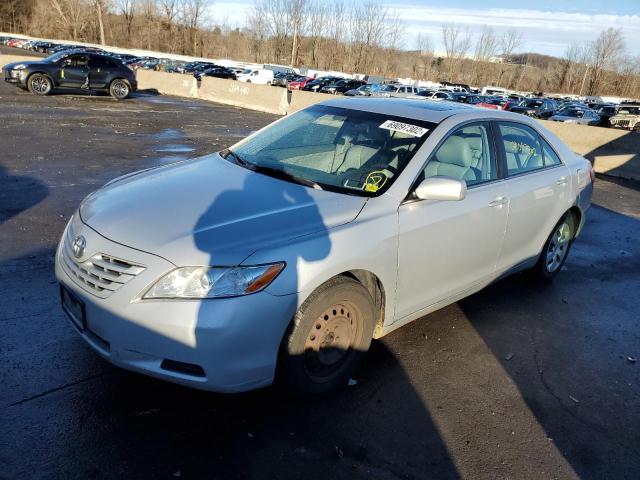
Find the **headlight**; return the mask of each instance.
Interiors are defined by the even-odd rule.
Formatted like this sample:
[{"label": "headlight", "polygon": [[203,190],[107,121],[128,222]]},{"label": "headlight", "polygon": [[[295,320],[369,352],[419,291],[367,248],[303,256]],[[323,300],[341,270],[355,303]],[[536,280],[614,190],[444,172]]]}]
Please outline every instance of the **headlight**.
[{"label": "headlight", "polygon": [[24,64],[19,64],[12,67],[12,70],[22,70],[26,68],[26,65]]},{"label": "headlight", "polygon": [[260,291],[267,287],[279,274],[285,267],[285,263],[275,263],[275,264],[255,266],[243,266],[227,268],[213,267],[184,267],[175,269],[159,279],[146,293],[143,298],[221,298],[246,295]]}]

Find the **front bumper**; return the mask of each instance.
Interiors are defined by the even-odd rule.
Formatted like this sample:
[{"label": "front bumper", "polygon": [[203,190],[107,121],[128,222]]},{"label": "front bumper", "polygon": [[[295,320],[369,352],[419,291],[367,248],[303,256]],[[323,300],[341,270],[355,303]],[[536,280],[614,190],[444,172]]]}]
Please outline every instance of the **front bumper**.
[{"label": "front bumper", "polygon": [[141,296],[152,283],[175,266],[162,258],[109,241],[79,221],[76,214],[71,225],[74,235],[82,234],[86,238],[87,252],[81,259],[88,258],[99,252],[123,259],[131,260],[146,267],[143,271],[105,298],[100,298],[74,276],[65,263],[62,252],[66,231],[56,253],[55,271],[59,283],[84,303],[85,319],[84,328],[72,323],[83,339],[108,361],[120,367],[169,381],[201,389],[222,392],[236,392],[250,390],[271,384],[274,378],[278,349],[285,331],[297,307],[297,295],[275,296],[265,292],[235,298],[200,300],[141,300]]},{"label": "front bumper", "polygon": [[26,71],[22,70],[13,70],[3,69],[3,74],[5,82],[24,87],[26,87],[26,77],[27,79]]}]

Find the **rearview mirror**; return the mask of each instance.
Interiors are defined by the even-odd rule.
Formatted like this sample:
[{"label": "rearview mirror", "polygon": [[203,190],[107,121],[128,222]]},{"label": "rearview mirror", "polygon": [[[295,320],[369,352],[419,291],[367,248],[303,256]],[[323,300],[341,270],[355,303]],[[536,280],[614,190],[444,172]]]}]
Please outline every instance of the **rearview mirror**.
[{"label": "rearview mirror", "polygon": [[465,181],[447,177],[431,177],[423,180],[418,186],[415,191],[415,195],[418,199],[423,200],[461,201],[465,198],[467,187]]}]

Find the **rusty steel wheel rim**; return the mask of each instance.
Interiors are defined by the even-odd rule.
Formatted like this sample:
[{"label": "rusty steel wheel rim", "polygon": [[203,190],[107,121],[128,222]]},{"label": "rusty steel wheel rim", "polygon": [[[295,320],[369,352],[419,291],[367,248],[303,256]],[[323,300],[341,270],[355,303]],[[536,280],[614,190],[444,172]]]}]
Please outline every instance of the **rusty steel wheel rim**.
[{"label": "rusty steel wheel rim", "polygon": [[322,382],[330,380],[344,368],[349,362],[350,357],[354,354],[353,348],[362,331],[362,315],[355,305],[349,302],[338,302],[326,309],[316,320],[306,338],[304,348],[304,367],[307,374],[313,381]]}]

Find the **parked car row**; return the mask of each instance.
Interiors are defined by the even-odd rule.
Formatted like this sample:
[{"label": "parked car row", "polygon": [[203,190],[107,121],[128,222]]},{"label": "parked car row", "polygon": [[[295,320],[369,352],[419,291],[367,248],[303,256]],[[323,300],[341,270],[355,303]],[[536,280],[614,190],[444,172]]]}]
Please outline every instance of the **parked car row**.
[{"label": "parked car row", "polygon": [[[99,48],[7,37],[0,37],[0,44],[53,55],[54,60],[47,59],[43,63],[54,64],[59,61],[61,54],[99,54],[104,59],[113,59],[116,65],[128,66],[131,70],[148,69],[193,75],[199,82],[203,77],[213,77],[251,83],[284,87],[290,90],[298,90],[354,97],[364,96],[398,98],[413,98],[464,103],[486,108],[505,110],[536,118],[569,123],[619,128],[640,131],[640,103],[619,104],[578,102],[569,98],[561,99],[542,96],[534,97],[525,97],[498,87],[485,87],[480,90],[461,84],[444,83],[437,89],[399,83],[368,83],[363,80],[346,78],[334,75],[314,77],[301,75],[291,70],[275,72],[269,68],[259,68],[229,67],[206,61],[183,62],[165,58],[145,57],[106,51]],[[24,73],[6,72],[5,80],[34,91],[28,83],[14,81]],[[43,87],[42,91],[48,91],[53,88],[64,88],[63,81],[52,81],[51,85]],[[130,81],[126,94],[136,88]],[[90,81],[87,87],[94,88]],[[65,72],[70,72],[67,65]]]}]

